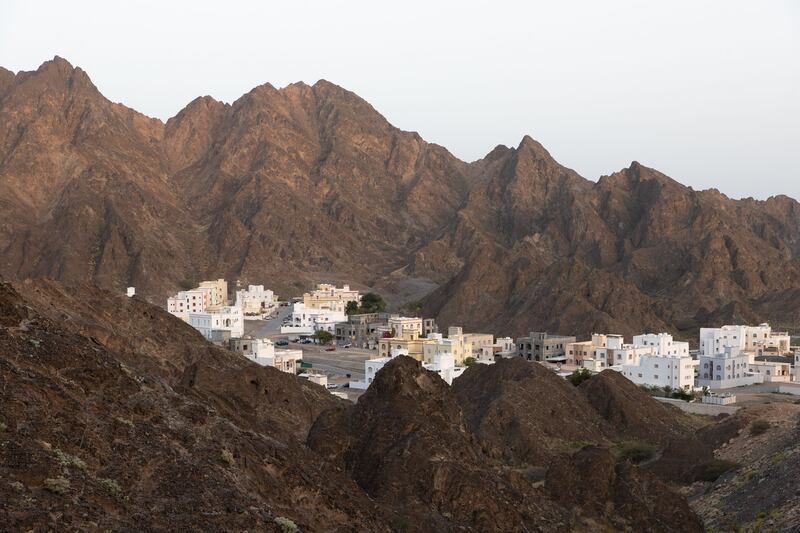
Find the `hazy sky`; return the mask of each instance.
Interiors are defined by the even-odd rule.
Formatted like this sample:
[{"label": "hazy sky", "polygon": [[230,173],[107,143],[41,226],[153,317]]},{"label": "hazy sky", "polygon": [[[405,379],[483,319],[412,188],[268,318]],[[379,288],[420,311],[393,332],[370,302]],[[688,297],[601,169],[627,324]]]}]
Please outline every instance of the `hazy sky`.
[{"label": "hazy sky", "polygon": [[591,179],[619,170],[635,159],[696,188],[716,187],[731,196],[764,198],[782,192],[800,199],[800,1],[734,1],[594,2],[347,1],[217,2],[140,1],[48,2],[4,0],[0,6],[0,65],[15,71],[31,70],[56,54],[85,69],[105,96],[163,120],[175,114],[196,96],[207,94],[229,103],[256,85],[269,82],[278,87],[300,80],[312,83],[321,77],[358,93],[399,128],[417,131],[426,139],[443,145],[465,160],[477,160],[498,144],[516,146],[525,133],[537,139],[563,164]]}]

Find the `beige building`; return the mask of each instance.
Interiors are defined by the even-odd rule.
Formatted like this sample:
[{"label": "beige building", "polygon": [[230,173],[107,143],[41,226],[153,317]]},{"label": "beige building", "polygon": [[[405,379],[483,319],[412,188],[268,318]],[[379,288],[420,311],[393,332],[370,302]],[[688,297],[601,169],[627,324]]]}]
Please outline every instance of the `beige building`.
[{"label": "beige building", "polygon": [[493,350],[494,341],[494,337],[492,334],[478,333],[463,333],[464,341],[471,345],[472,357],[478,358],[483,353],[488,353]]},{"label": "beige building", "polygon": [[452,326],[448,328],[448,335],[446,339],[440,333],[434,333],[428,336],[428,342],[424,346],[424,362],[429,363],[435,361],[438,356],[451,354],[456,365],[463,363],[467,357],[474,357],[471,343],[463,332],[462,327],[454,327]]},{"label": "beige building", "polygon": [[210,289],[209,307],[218,307],[227,305],[228,299],[228,295],[227,282],[223,279],[218,279],[214,281],[203,281],[198,285],[198,289]]},{"label": "beige building", "polygon": [[312,309],[329,310],[340,313],[345,313],[346,305],[350,301],[360,302],[360,296],[358,290],[351,290],[349,285],[343,285],[342,288],[338,288],[334,285],[330,284],[319,284],[316,290],[303,294],[303,302],[307,309]]}]

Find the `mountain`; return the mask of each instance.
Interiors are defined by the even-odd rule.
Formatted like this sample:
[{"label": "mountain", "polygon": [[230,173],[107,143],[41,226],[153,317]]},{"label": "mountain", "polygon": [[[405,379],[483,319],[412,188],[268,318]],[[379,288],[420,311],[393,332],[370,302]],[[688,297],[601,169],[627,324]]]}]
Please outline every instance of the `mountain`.
[{"label": "mountain", "polygon": [[262,84],[229,105],[207,96],[196,99],[164,124],[104,98],[83,70],[57,57],[32,72],[0,73],[0,276],[12,280],[46,276],[73,284],[90,282],[115,290],[131,285],[154,303],[201,279],[222,277],[266,284],[285,295],[296,295],[316,281],[344,281],[383,292],[392,304],[412,303],[441,321],[513,336],[533,329],[576,334],[604,331],[626,334],[662,330],[690,336],[704,323],[771,320],[789,328],[800,322],[800,308],[794,303],[800,293],[800,204],[782,195],[765,201],[730,199],[715,190],[696,191],[638,163],[593,183],[558,163],[539,143],[526,136],[516,148],[498,146],[481,160],[466,164],[441,147],[396,128],[360,97],[331,83],[293,84],[281,89]]}]

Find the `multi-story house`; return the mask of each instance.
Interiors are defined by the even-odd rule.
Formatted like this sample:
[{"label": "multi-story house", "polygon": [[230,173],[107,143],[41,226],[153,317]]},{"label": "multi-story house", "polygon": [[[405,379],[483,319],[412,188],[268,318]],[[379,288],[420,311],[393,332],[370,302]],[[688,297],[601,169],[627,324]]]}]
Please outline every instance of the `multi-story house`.
[{"label": "multi-story house", "polygon": [[334,312],[345,313],[347,303],[351,301],[359,303],[361,298],[358,290],[351,290],[349,285],[343,285],[342,289],[331,284],[319,284],[316,290],[303,294],[303,303],[307,309],[329,310]]},{"label": "multi-story house", "polygon": [[526,337],[517,338],[516,342],[518,355],[532,361],[562,362],[566,362],[566,346],[577,341],[574,336],[551,335],[543,332],[532,332]]},{"label": "multi-story house", "polygon": [[368,313],[364,314],[354,314],[347,316],[347,320],[336,324],[334,333],[336,341],[341,344],[349,343],[356,347],[365,348],[371,348],[377,345],[378,340],[384,337],[384,334],[391,336],[391,331],[389,327],[389,319],[399,315],[386,313]]}]

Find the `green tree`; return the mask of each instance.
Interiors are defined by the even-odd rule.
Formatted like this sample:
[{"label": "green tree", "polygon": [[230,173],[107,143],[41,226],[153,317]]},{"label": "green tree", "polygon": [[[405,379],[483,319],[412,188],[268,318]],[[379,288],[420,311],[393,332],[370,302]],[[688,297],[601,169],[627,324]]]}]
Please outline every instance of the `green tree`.
[{"label": "green tree", "polygon": [[359,310],[359,307],[358,302],[354,301],[348,301],[345,308],[345,311],[347,315],[357,314]]},{"label": "green tree", "polygon": [[386,307],[386,303],[380,295],[376,293],[369,292],[362,295],[361,302],[360,313],[375,313],[384,311]]},{"label": "green tree", "polygon": [[476,362],[475,358],[473,357],[466,357],[464,360],[464,366],[469,367],[475,364]]},{"label": "green tree", "polygon": [[579,386],[582,382],[587,380],[592,377],[592,373],[588,369],[584,368],[579,369],[574,371],[571,375],[567,377],[567,380],[575,386]]},{"label": "green tree", "polygon": [[313,336],[320,344],[327,344],[331,342],[334,336],[329,332],[320,330],[315,332]]}]

